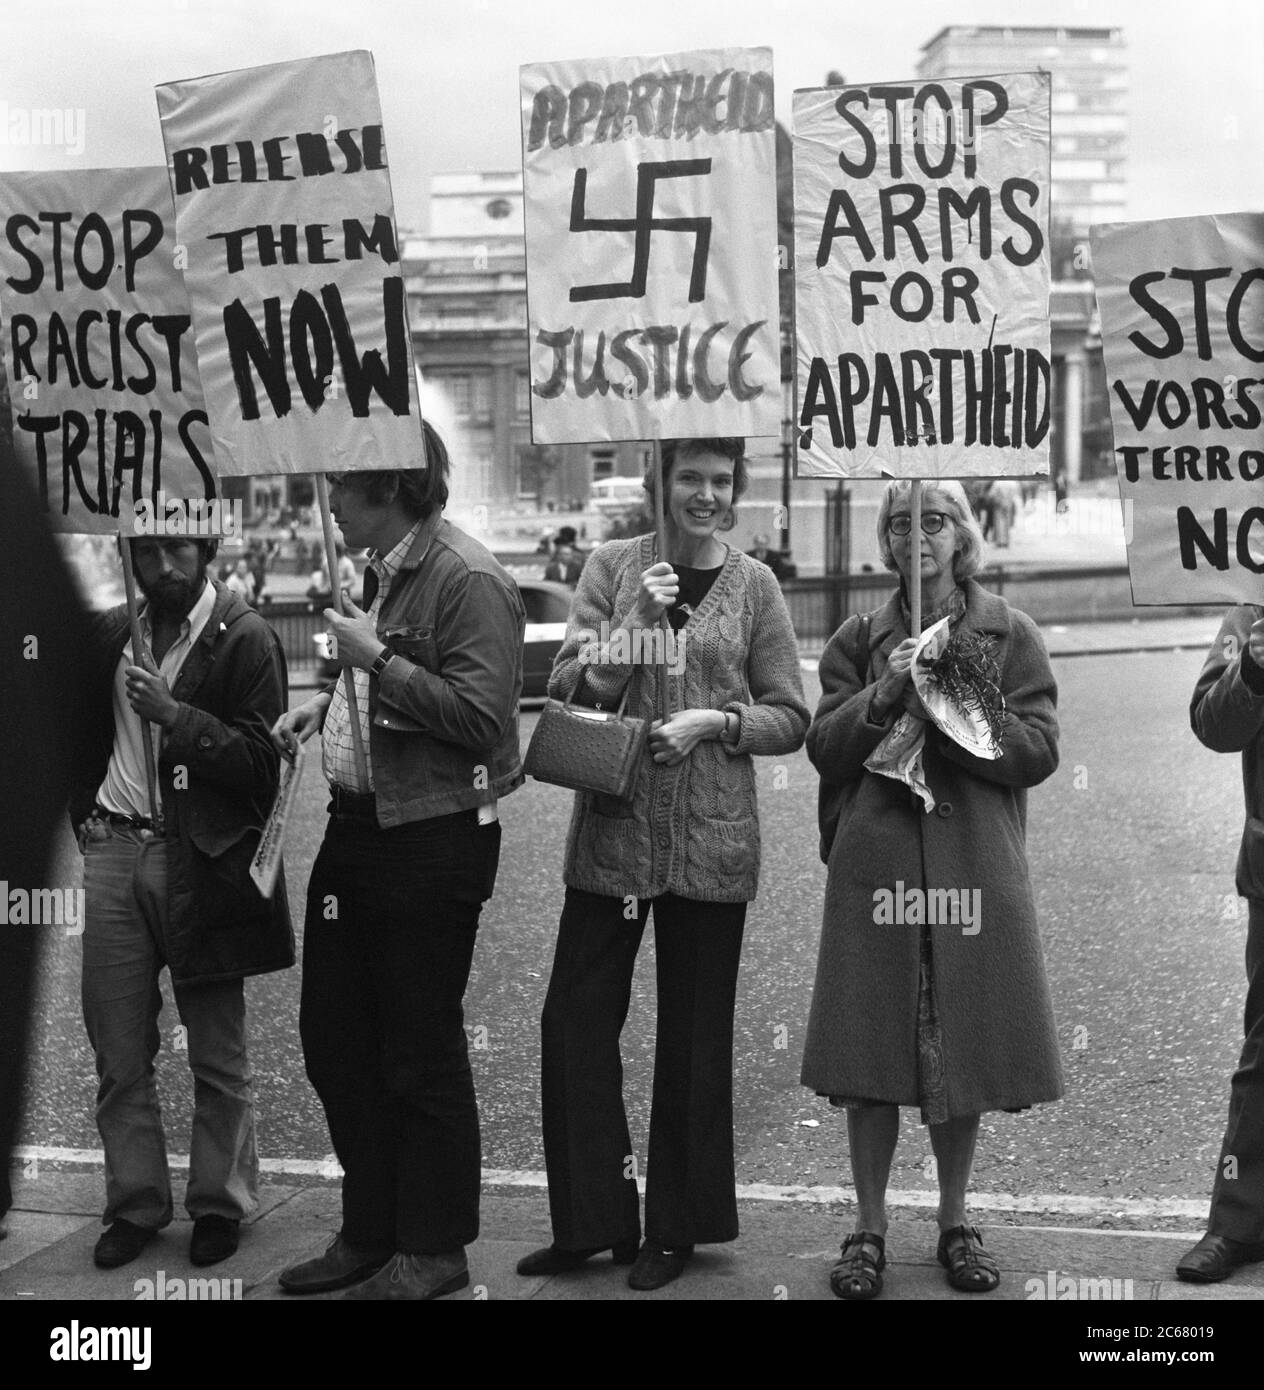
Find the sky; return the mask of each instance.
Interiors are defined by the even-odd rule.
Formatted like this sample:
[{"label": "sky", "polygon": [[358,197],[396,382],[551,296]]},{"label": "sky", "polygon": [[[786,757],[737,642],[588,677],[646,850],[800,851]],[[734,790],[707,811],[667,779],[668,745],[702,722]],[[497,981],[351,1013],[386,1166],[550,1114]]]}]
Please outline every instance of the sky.
[{"label": "sky", "polygon": [[[155,84],[254,65],[363,47],[374,53],[399,225],[424,231],[428,179],[437,172],[510,169],[520,166],[518,67],[523,63],[573,58],[682,52],[700,48],[772,46],[779,116],[788,124],[793,89],[820,86],[831,68],[857,83],[913,77],[921,47],[946,24],[1050,24],[1123,28],[1130,66],[1129,220],[1264,209],[1264,6],[1257,0],[970,0],[948,7],[939,0],[912,0],[862,5],[843,0],[602,0],[591,5],[568,0],[303,0],[49,0],[40,8],[4,0],[0,32],[0,169],[112,167],[164,162],[153,91]],[[30,109],[82,112],[82,139],[72,149],[14,143],[14,116]]]}]

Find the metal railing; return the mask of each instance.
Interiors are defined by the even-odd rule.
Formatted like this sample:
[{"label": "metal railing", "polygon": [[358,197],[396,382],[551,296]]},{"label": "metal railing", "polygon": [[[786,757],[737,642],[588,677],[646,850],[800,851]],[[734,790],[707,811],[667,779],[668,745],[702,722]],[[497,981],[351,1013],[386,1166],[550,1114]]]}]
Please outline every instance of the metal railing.
[{"label": "metal railing", "polygon": [[[1002,597],[1040,623],[1066,623],[1170,616],[1211,611],[1206,607],[1134,607],[1127,565],[1040,567],[989,565],[975,577],[983,588]],[[785,581],[782,586],[796,634],[801,644],[812,648],[828,640],[849,615],[874,611],[888,600],[898,584],[895,576],[884,570],[861,574],[817,576]]]},{"label": "metal railing", "polygon": [[327,625],[322,615],[330,600],[311,601],[304,597],[266,602],[257,610],[278,635],[286,658],[291,686],[308,686],[320,683],[319,660],[313,640],[315,634],[326,629]]}]

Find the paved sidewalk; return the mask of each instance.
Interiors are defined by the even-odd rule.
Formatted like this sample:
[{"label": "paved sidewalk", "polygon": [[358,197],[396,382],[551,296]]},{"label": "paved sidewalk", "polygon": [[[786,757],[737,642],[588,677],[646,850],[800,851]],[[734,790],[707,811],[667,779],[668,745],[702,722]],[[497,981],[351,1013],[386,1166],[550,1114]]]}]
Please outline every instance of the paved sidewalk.
[{"label": "paved sidewalk", "polygon": [[[99,1170],[51,1172],[42,1164],[37,1180],[17,1180],[9,1237],[0,1244],[0,1301],[41,1300],[126,1301],[144,1297],[306,1301],[283,1295],[275,1282],[281,1268],[322,1251],[339,1224],[339,1192],[336,1182],[289,1183],[265,1181],[260,1212],[245,1228],[238,1254],[210,1270],[193,1268],[188,1261],[189,1222],[181,1219],[165,1230],[132,1265],[104,1272],[92,1265],[92,1248],[101,1230],[102,1177]],[[603,1255],[579,1272],[551,1278],[521,1279],[514,1270],[519,1257],[550,1241],[547,1198],[540,1190],[488,1190],[483,1200],[483,1235],[470,1250],[471,1285],[455,1299],[618,1301],[833,1300],[827,1273],[852,1222],[850,1207],[764,1201],[742,1202],[742,1236],[731,1245],[701,1248],[681,1280],[653,1294],[634,1293],[626,1286],[626,1272]],[[937,1234],[933,1218],[896,1211],[887,1239],[888,1266],[882,1300],[998,1302],[1041,1298],[1187,1302],[1264,1300],[1264,1263],[1245,1267],[1223,1284],[1200,1286],[1177,1282],[1172,1267],[1199,1231],[1166,1232],[1023,1224],[1033,1218],[993,1214],[983,1227],[986,1244],[1004,1271],[1001,1287],[986,1297],[959,1294],[949,1288],[935,1258]]]}]

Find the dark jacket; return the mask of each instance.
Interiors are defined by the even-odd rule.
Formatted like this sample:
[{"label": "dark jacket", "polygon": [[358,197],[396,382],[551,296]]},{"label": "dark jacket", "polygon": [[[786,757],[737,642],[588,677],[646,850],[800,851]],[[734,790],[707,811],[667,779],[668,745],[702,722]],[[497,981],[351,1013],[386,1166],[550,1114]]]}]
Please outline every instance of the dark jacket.
[{"label": "dark jacket", "polygon": [[904,783],[865,770],[865,762],[893,725],[899,710],[877,725],[867,717],[874,690],[892,651],[907,637],[897,595],[872,617],[867,654],[858,650],[859,617],[850,617],[831,641],[821,661],[822,700],[806,739],[809,758],[835,794],[823,798],[822,817],[837,816],[831,840],[820,952],[802,1072],[803,1083],[823,1093],[909,1105],[918,1104],[917,1018],[920,933],[917,925],[894,925],[874,920],[877,890],[978,890],[981,912],[970,933],[942,922],[932,928],[934,990],[941,1030],[949,1115],[957,1116],[1054,1100],[1063,1093],[1059,1053],[1025,852],[1026,790],[1051,776],[1057,765],[1056,686],[1039,632],[1031,619],[968,579],[962,629],[993,636],[1006,704],[1002,756],[993,762],[975,757],[928,725],[923,768],[937,805],[928,815]]},{"label": "dark jacket", "polygon": [[[424,523],[394,579],[377,620],[378,638],[400,658],[389,662],[380,679],[370,675],[370,750],[378,823],[382,829],[471,809],[514,791],[523,782],[517,712],[522,683],[525,612],[515,581],[484,546],[436,513]],[[363,607],[368,610],[378,590],[375,572],[366,568]]]},{"label": "dark jacket", "polygon": [[1264,613],[1264,608],[1242,605],[1228,610],[1199,677],[1191,702],[1191,725],[1196,736],[1209,750],[1220,752],[1240,752],[1245,799],[1246,817],[1237,866],[1236,885],[1239,895],[1264,903],[1264,739],[1264,672],[1251,660],[1248,650],[1250,628]]},{"label": "dark jacket", "polygon": [[[183,666],[171,693],[181,706],[176,722],[161,738],[158,771],[168,844],[168,906],[165,951],[173,982],[185,985],[269,972],[293,965],[295,948],[282,869],[271,901],[262,897],[247,872],[278,786],[279,758],[269,732],[287,705],[287,671],[280,643],[267,623],[221,583],[212,580],[216,596],[211,615]],[[89,731],[82,778],[77,779],[69,810],[76,827],[88,817],[106,772],[114,741],[113,683],[118,661],[130,637],[125,606],[97,617],[86,685]]]}]

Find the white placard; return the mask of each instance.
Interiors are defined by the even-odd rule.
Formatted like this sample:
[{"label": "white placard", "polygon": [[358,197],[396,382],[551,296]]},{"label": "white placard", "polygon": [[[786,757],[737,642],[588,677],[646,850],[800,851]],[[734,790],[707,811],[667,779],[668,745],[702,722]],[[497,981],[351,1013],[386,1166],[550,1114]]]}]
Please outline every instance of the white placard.
[{"label": "white placard", "polygon": [[778,435],[781,413],[775,136],[771,50],[729,49],[649,57],[567,61],[524,66],[521,75],[533,441],[542,443],[681,437]]},{"label": "white placard", "polygon": [[1004,477],[1047,472],[1050,411],[1049,258],[1049,74],[1031,73],[798,91],[794,97],[795,255],[798,400],[797,477]]}]

